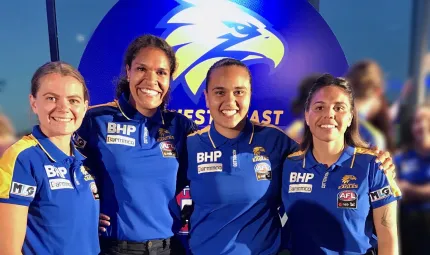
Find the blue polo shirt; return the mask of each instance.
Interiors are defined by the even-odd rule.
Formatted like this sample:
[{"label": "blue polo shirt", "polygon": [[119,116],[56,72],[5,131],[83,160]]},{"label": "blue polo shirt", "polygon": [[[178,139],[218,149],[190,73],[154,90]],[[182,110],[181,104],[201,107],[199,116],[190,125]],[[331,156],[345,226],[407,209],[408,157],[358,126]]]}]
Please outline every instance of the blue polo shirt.
[{"label": "blue polo shirt", "polygon": [[[399,154],[394,158],[398,173],[397,178],[400,180],[404,180],[416,185],[425,185],[430,183],[430,156],[424,156],[420,155],[414,150],[409,150]],[[430,201],[418,201],[408,201],[401,204],[403,210],[430,211]]]},{"label": "blue polo shirt", "polygon": [[279,251],[281,223],[278,213],[278,208],[281,203],[280,197],[282,164],[287,155],[297,149],[297,144],[280,130],[271,126],[263,126],[247,120],[244,130],[235,139],[229,139],[218,133],[213,124],[189,136],[187,140],[188,164],[188,177],[190,181],[190,190],[194,205],[194,209],[190,221],[190,248],[193,255],[248,254],[275,254]]},{"label": "blue polo shirt", "polygon": [[376,238],[374,232],[372,210],[400,199],[400,192],[394,181],[378,169],[379,164],[375,162],[376,156],[369,149],[357,148],[347,146],[336,163],[329,167],[316,161],[311,151],[294,153],[285,161],[283,171],[282,198],[288,218],[286,226],[290,237],[288,245],[292,254],[365,254],[369,248],[377,247]]},{"label": "blue polo shirt", "polygon": [[[186,161],[186,157],[182,157],[187,135],[196,129],[193,122],[179,113],[159,110],[150,118],[143,115],[128,103],[128,95],[123,94],[118,101],[94,107],[88,111],[81,127],[74,138],[75,142],[87,158],[85,163],[94,169],[100,193],[101,212],[109,216],[111,224],[102,235],[110,239],[141,242],[149,240],[169,238],[179,231],[182,223],[179,216],[180,209],[175,199],[175,194],[185,186],[186,174],[185,169],[179,169],[182,159]],[[177,179],[180,184],[177,188]]]},{"label": "blue polo shirt", "polygon": [[34,126],[31,136],[25,136],[13,145],[5,152],[0,160],[0,203],[7,203],[28,206],[28,213],[26,234],[22,250],[23,254],[99,254],[98,227],[99,207],[97,189],[93,177],[82,164],[83,157],[77,150],[73,148],[73,156],[66,155],[43,134],[38,126]]}]

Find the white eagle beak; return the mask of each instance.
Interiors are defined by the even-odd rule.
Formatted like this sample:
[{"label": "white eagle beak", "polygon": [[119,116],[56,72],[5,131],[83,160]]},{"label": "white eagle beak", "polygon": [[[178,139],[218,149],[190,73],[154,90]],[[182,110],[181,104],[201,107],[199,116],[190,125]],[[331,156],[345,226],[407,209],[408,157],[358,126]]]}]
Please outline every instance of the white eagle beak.
[{"label": "white eagle beak", "polygon": [[[226,49],[225,51],[241,51],[251,53],[244,60],[260,58],[263,56],[269,59],[273,60],[275,69],[279,64],[284,56],[285,50],[284,45],[278,37],[269,31],[265,29],[258,29],[261,35],[242,42],[232,46]],[[252,52],[258,53],[253,56]]]}]

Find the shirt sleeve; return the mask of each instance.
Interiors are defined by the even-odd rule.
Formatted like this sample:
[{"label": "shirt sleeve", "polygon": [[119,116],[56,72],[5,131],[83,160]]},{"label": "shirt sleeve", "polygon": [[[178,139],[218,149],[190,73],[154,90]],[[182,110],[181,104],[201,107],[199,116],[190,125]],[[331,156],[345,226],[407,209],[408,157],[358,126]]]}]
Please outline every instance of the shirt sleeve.
[{"label": "shirt sleeve", "polygon": [[3,156],[0,161],[0,203],[7,203],[28,206],[33,200],[38,190],[37,183],[32,173],[32,165],[29,159],[24,159],[21,154],[17,155],[13,150],[8,150]]},{"label": "shirt sleeve", "polygon": [[185,126],[186,129],[185,130],[187,135],[188,135],[198,130],[198,127],[193,120],[189,119],[185,117],[187,120],[184,126]]},{"label": "shirt sleeve", "polygon": [[382,170],[379,170],[380,163],[375,162],[376,157],[370,162],[369,181],[370,185],[369,186],[370,190],[369,191],[369,196],[371,203],[373,209],[386,205],[401,198],[401,193],[395,181],[391,176],[387,176]]},{"label": "shirt sleeve", "polygon": [[295,152],[299,150],[300,148],[299,144],[284,133],[282,137],[283,142],[281,147],[282,155],[282,159],[286,159],[288,155]]}]

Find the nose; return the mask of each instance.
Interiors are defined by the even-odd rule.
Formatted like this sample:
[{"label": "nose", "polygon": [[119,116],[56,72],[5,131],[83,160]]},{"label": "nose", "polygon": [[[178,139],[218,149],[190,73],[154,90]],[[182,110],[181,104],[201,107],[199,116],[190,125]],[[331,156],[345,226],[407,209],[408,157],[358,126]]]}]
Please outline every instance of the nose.
[{"label": "nose", "polygon": [[157,75],[155,71],[150,71],[148,72],[147,72],[146,76],[147,82],[148,80],[151,84],[155,84],[157,81]]},{"label": "nose", "polygon": [[334,119],[335,113],[334,109],[332,108],[327,108],[326,112],[325,113],[325,118],[330,119]]},{"label": "nose", "polygon": [[226,99],[227,103],[231,104],[235,104],[236,100],[236,98],[233,92],[229,93],[228,92]]},{"label": "nose", "polygon": [[57,108],[60,112],[61,111],[67,112],[69,108],[69,103],[67,99],[61,99],[57,101]]}]

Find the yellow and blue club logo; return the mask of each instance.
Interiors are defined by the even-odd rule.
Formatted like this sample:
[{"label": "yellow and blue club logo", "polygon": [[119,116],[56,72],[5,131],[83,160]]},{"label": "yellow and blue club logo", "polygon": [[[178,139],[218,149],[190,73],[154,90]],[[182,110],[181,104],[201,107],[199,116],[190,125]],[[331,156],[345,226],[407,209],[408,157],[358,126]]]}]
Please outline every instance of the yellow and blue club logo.
[{"label": "yellow and blue club logo", "polygon": [[272,29],[272,25],[260,15],[238,4],[228,0],[211,1],[203,0],[183,0],[177,1],[180,5],[167,14],[160,23],[158,27],[163,27],[168,30],[161,35],[175,49],[179,65],[174,77],[174,83],[186,86],[190,97],[197,100],[201,97],[202,85],[205,80],[207,70],[216,62],[225,57],[232,57],[248,63],[268,63],[272,68],[276,68],[283,59],[287,47],[277,32]]},{"label": "yellow and blue club logo", "polygon": [[253,80],[253,91],[251,107],[249,115],[252,120],[284,127],[294,120],[289,110],[291,101],[296,94],[296,88],[303,76],[316,72],[328,72],[338,76],[343,75],[347,69],[347,62],[340,46],[330,29],[316,10],[306,0],[119,0],[104,17],[90,39],[81,60],[79,67],[87,82],[91,95],[92,104],[109,102],[114,98],[115,82],[123,72],[123,57],[128,44],[139,35],[150,33],[164,38],[175,50],[179,66],[171,82],[171,100],[168,107],[179,112],[192,119],[200,126],[205,126],[211,122],[210,114],[206,107],[203,94],[206,74],[211,65],[222,58],[229,57],[241,60],[250,68]]}]

